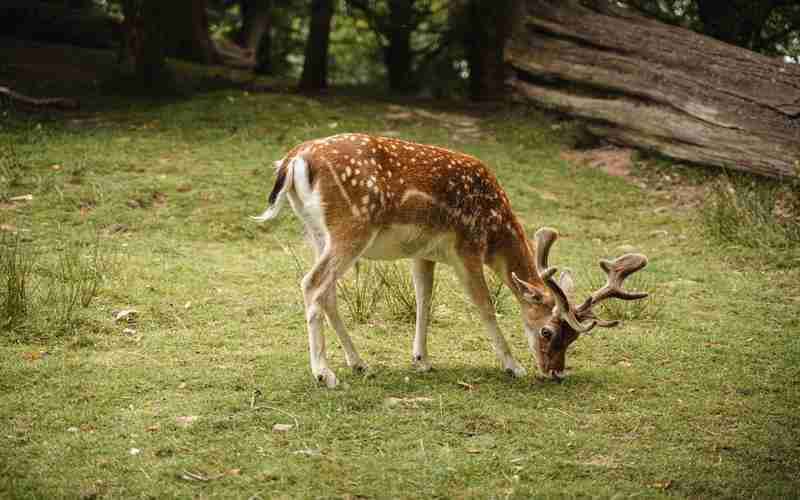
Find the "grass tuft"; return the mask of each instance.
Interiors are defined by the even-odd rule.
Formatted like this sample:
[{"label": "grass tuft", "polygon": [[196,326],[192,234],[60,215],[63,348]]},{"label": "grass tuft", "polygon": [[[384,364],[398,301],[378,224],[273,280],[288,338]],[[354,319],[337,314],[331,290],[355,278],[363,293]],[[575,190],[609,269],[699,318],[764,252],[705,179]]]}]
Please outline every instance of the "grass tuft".
[{"label": "grass tuft", "polygon": [[706,231],[710,237],[724,244],[757,250],[770,256],[789,250],[797,249],[800,244],[800,182],[791,182],[782,184],[738,175],[721,176],[709,189],[710,198],[702,210],[702,218]]},{"label": "grass tuft", "polygon": [[76,333],[82,319],[81,312],[89,307],[98,296],[105,276],[110,273],[113,261],[98,238],[88,242],[63,237],[53,246],[55,255],[48,259],[38,246],[17,234],[10,236],[3,235],[0,241],[0,269],[4,278],[0,295],[0,309],[3,313],[4,321],[0,322],[0,331],[10,334],[10,338],[26,339],[31,338],[44,338]]},{"label": "grass tuft", "polygon": [[25,323],[32,307],[32,274],[37,255],[22,239],[19,233],[11,234],[2,232],[0,236],[0,274],[2,278],[0,285],[0,312],[2,312],[0,323],[0,332],[14,331]]},{"label": "grass tuft", "polygon": [[344,304],[349,316],[353,322],[361,324],[366,323],[372,318],[376,307],[383,294],[383,285],[376,269],[378,264],[360,261],[356,263],[353,269],[342,279],[337,282],[337,296],[340,303]]},{"label": "grass tuft", "polygon": [[21,185],[26,173],[27,169],[17,152],[13,144],[6,144],[0,147],[0,200],[7,200],[11,195],[11,191]]},{"label": "grass tuft", "polygon": [[[407,265],[391,262],[376,266],[375,271],[381,285],[381,301],[384,305],[389,317],[396,320],[406,322],[414,322],[416,317],[416,299],[413,279]],[[431,301],[433,302],[435,295],[435,288]]]}]

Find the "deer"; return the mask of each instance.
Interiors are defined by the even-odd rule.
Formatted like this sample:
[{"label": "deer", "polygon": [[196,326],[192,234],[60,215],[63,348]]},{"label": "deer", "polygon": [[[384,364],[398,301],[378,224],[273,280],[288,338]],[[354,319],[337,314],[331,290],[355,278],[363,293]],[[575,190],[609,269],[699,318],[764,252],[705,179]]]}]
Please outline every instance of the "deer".
[{"label": "deer", "polygon": [[607,276],[606,284],[579,304],[573,300],[574,282],[572,275],[548,264],[548,256],[559,232],[542,226],[530,241],[520,220],[513,211],[507,195],[487,166],[473,156],[430,145],[425,145],[392,138],[350,132],[305,142],[292,148],[282,159],[275,162],[277,173],[266,211],[252,219],[261,222],[276,218],[286,200],[303,224],[316,256],[315,264],[302,280],[312,377],[320,384],[332,388],[339,382],[328,361],[323,330],[325,316],[340,341],[348,367],[360,373],[367,369],[344,325],[337,308],[336,283],[360,259],[392,261],[410,259],[416,302],[416,325],[412,348],[412,363],[420,372],[432,369],[426,343],[436,263],[449,264],[476,308],[503,370],[515,378],[526,377],[526,369],[517,362],[499,328],[484,271],[488,267],[509,288],[519,304],[525,337],[543,378],[559,381],[565,376],[565,352],[572,343],[596,327],[611,328],[620,322],[600,319],[594,313],[595,306],[608,299],[635,300],[646,298],[647,293],[625,291],[622,281],[648,264],[647,256],[631,253],[612,260],[600,260],[600,266]]}]

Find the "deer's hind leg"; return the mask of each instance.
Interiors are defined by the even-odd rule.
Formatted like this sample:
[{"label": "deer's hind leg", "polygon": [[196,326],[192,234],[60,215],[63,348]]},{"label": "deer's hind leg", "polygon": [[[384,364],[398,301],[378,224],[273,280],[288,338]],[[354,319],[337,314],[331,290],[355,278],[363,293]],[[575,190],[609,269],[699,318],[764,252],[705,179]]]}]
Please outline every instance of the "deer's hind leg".
[{"label": "deer's hind leg", "polygon": [[[351,368],[355,371],[362,372],[366,371],[367,367],[366,363],[362,360],[357,351],[338,312],[336,292],[337,292],[335,284],[322,299],[322,307],[329,323],[336,333],[343,347],[347,364]],[[309,236],[315,249],[317,258],[319,261],[325,249],[325,244],[324,237],[319,234],[310,234]],[[345,268],[342,273],[347,272]]]},{"label": "deer's hind leg", "polygon": [[334,233],[323,238],[324,244],[317,260],[310,272],[303,278],[302,285],[306,309],[306,317],[309,339],[310,364],[313,376],[320,382],[332,388],[339,382],[328,364],[323,333],[323,314],[326,314],[340,339],[344,348],[348,364],[353,367],[364,366],[336,310],[335,304],[336,282],[344,275],[373,240],[374,236],[367,234],[357,235],[349,234],[347,238],[337,239]]}]

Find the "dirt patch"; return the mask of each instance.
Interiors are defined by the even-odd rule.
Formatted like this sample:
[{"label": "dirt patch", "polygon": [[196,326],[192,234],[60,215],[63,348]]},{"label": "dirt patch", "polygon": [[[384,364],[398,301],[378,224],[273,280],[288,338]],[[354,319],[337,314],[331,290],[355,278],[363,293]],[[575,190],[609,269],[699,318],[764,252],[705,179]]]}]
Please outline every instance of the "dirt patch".
[{"label": "dirt patch", "polygon": [[400,105],[388,105],[386,114],[384,115],[386,119],[399,122],[406,121],[433,121],[446,128],[451,132],[451,137],[455,142],[459,142],[465,139],[469,140],[485,138],[485,133],[480,127],[480,119],[466,114],[450,112],[434,112],[420,108],[399,106]]},{"label": "dirt patch", "polygon": [[625,178],[632,181],[631,176],[631,171],[633,164],[633,150],[629,148],[623,148],[611,146],[606,146],[598,149],[582,150],[571,150],[562,152],[560,156],[562,159],[578,165],[584,165],[592,168],[601,169],[609,175]]},{"label": "dirt patch", "polygon": [[[634,149],[611,146],[605,146],[600,148],[585,150],[569,150],[561,153],[560,157],[564,160],[578,166],[599,169],[609,175],[623,178],[630,183],[651,192],[664,202],[655,208],[656,213],[671,209],[692,209],[700,205],[706,197],[708,187],[704,184],[693,183],[685,177],[676,172],[665,172],[655,167],[649,168],[645,160],[634,160]],[[647,175],[641,174],[648,171]]]}]

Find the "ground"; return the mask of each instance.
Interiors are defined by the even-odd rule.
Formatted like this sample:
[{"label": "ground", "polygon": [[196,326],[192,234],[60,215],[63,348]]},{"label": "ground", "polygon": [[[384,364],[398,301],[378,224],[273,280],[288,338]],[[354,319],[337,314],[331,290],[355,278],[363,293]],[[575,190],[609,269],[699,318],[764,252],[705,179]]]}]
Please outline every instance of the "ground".
[{"label": "ground", "polygon": [[[570,124],[515,105],[476,109],[468,104],[366,97],[349,91],[310,97],[286,92],[253,92],[233,84],[157,101],[123,96],[100,84],[17,79],[12,56],[2,81],[39,96],[69,92],[82,98],[81,111],[33,113],[4,108],[0,145],[11,145],[5,161],[23,173],[6,188],[0,209],[0,235],[36,254],[36,280],[73,247],[85,261],[96,251],[103,257],[100,287],[69,325],[45,320],[2,333],[0,350],[0,496],[8,498],[111,497],[287,498],[774,497],[793,497],[800,487],[800,452],[798,448],[800,259],[796,251],[772,255],[711,239],[701,220],[702,201],[681,202],[682,183],[655,187],[650,176],[636,177],[636,157],[629,167],[604,157],[622,177],[586,165],[569,140]],[[642,305],[608,309],[624,326],[580,339],[568,353],[569,378],[563,383],[511,379],[499,369],[477,316],[447,268],[437,270],[438,288],[429,344],[434,370],[423,374],[411,368],[412,322],[389,306],[389,291],[370,293],[369,283],[350,281],[341,308],[354,340],[370,369],[366,375],[349,372],[334,334],[327,329],[330,359],[342,383],[337,390],[322,389],[311,379],[299,281],[312,256],[289,209],[275,223],[256,225],[247,218],[263,211],[273,180],[272,162],[298,142],[344,131],[378,133],[454,148],[481,158],[495,171],[530,233],[544,224],[562,232],[550,261],[575,270],[582,295],[602,281],[597,259],[636,249],[651,259],[628,288],[649,290],[653,298]],[[534,373],[513,298],[497,292],[500,323],[518,358]],[[88,51],[80,59],[108,69],[112,55]]]}]

